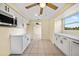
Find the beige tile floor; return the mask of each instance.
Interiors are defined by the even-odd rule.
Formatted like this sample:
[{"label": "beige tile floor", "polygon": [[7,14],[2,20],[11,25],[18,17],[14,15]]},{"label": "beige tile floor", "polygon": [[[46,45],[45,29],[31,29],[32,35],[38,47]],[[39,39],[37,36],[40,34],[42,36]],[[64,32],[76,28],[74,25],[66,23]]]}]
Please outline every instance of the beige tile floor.
[{"label": "beige tile floor", "polygon": [[26,49],[22,55],[20,56],[64,56],[64,55],[56,46],[51,43],[51,41],[47,40],[32,40],[30,45],[29,45],[27,49],[26,47]]}]

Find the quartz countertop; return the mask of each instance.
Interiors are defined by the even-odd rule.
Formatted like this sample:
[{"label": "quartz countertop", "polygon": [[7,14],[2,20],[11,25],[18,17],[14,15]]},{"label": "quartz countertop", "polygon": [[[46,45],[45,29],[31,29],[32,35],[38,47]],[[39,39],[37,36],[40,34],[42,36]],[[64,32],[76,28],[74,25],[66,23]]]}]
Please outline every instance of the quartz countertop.
[{"label": "quartz countertop", "polygon": [[26,34],[25,30],[20,28],[15,28],[10,31],[10,35],[16,36],[20,36]]},{"label": "quartz countertop", "polygon": [[79,36],[78,35],[74,35],[63,33],[55,33],[56,35],[60,35],[70,38],[75,40],[79,40]]}]

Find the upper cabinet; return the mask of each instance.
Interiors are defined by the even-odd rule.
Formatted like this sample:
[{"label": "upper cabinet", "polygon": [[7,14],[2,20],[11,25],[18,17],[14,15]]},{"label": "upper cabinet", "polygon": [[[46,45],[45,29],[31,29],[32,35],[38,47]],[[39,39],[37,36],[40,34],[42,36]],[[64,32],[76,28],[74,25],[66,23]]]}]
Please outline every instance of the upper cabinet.
[{"label": "upper cabinet", "polygon": [[7,11],[5,12],[10,12],[11,10],[11,9],[8,5],[1,3],[0,6],[0,10]]},{"label": "upper cabinet", "polygon": [[79,56],[79,41],[75,40],[71,40],[71,55],[74,56]]},{"label": "upper cabinet", "polygon": [[2,10],[6,11],[6,5],[2,3],[0,3],[0,10]]},{"label": "upper cabinet", "polygon": [[25,18],[16,11],[11,7],[8,5],[4,3],[0,3],[0,10],[6,11],[5,12],[10,14],[14,16],[17,20],[17,27],[19,27],[23,28],[24,27],[25,29],[25,20],[24,22]]}]

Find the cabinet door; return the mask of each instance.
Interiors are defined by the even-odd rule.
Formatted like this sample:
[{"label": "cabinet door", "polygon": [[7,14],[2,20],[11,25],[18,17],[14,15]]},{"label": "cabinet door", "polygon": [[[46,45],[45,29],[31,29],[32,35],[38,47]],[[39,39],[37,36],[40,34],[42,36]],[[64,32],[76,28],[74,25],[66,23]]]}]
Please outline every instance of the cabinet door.
[{"label": "cabinet door", "polygon": [[74,56],[79,56],[79,41],[71,41],[71,55]]},{"label": "cabinet door", "polygon": [[59,38],[59,47],[62,52],[63,50],[63,40],[61,35]]},{"label": "cabinet door", "polygon": [[0,10],[2,10],[12,15],[13,15],[13,9],[12,9],[7,5],[3,3],[1,3],[0,6]]},{"label": "cabinet door", "polygon": [[55,44],[58,48],[59,46],[59,36],[57,35],[55,35],[55,38],[54,42],[55,40]]},{"label": "cabinet door", "polygon": [[69,38],[63,37],[63,51],[66,55],[70,55],[70,50],[69,52],[70,47],[70,43]]},{"label": "cabinet door", "polygon": [[57,47],[61,50],[63,49],[63,45],[62,36],[58,35],[56,37],[56,43]]},{"label": "cabinet door", "polygon": [[14,16],[17,16],[15,15],[14,14],[14,10],[8,6],[8,13],[9,13]]},{"label": "cabinet door", "polygon": [[0,10],[5,10],[3,11],[7,10],[7,6],[5,4],[1,3],[0,6]]},{"label": "cabinet door", "polygon": [[27,38],[28,37],[24,36],[23,41],[23,49],[24,51],[27,45]]},{"label": "cabinet door", "polygon": [[57,42],[57,38],[58,39],[57,35],[55,35],[54,43],[56,46]]},{"label": "cabinet door", "polygon": [[17,15],[17,27],[18,27],[22,28],[23,27],[23,23],[22,16],[18,14]]},{"label": "cabinet door", "polygon": [[11,36],[11,53],[14,54],[18,54],[22,53],[23,45],[23,37],[19,36]]}]

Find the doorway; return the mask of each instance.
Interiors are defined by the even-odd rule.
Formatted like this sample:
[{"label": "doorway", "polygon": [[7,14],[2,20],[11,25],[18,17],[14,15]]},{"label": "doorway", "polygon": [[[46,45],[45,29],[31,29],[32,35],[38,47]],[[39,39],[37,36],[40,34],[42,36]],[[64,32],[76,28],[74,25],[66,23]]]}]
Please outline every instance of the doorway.
[{"label": "doorway", "polygon": [[41,22],[37,22],[34,24],[33,31],[33,39],[38,40],[42,39],[41,38]]}]

